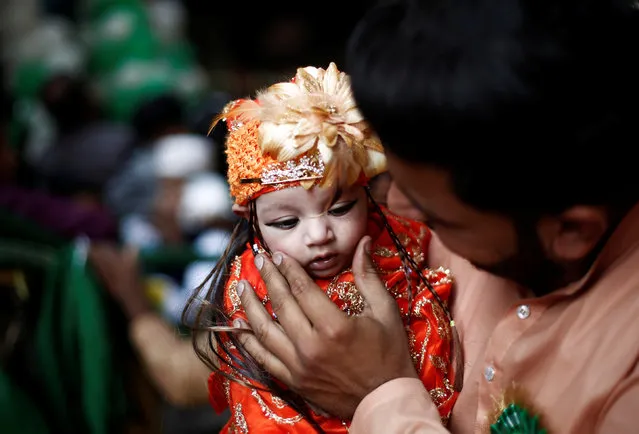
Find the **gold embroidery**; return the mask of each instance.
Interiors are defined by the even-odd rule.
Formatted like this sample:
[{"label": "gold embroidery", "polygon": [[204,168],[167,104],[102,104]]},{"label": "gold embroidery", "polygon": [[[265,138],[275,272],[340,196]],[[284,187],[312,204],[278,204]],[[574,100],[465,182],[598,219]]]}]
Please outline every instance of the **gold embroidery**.
[{"label": "gold embroidery", "polygon": [[442,405],[444,403],[449,399],[449,393],[444,389],[440,388],[436,388],[431,390],[430,389],[429,393],[434,404],[438,407]]},{"label": "gold embroidery", "polygon": [[408,246],[412,241],[410,237],[406,234],[404,233],[400,233],[396,235],[404,248],[407,248]]},{"label": "gold embroidery", "polygon": [[441,356],[434,355],[430,355],[430,360],[433,365],[436,368],[440,371],[445,374],[449,373],[448,372],[447,366],[444,360]]},{"label": "gold embroidery", "polygon": [[387,289],[395,299],[401,299],[408,298],[408,296],[407,292],[403,286],[403,282],[399,281],[401,282],[398,282],[390,288],[387,288]]},{"label": "gold embroidery", "polygon": [[258,390],[252,389],[251,394],[257,402],[261,409],[264,415],[268,418],[280,424],[286,424],[291,425],[296,423],[303,419],[303,416],[298,414],[299,415],[289,418],[285,418],[278,415],[273,412],[266,404],[262,398],[257,391]]},{"label": "gold embroidery", "polygon": [[[432,304],[431,299],[421,298],[416,302],[414,303],[413,310],[413,315],[418,318],[424,318],[424,316],[422,312],[423,307],[427,304]],[[420,290],[421,290],[423,286],[420,286]]]},{"label": "gold embroidery", "polygon": [[233,263],[232,268],[232,272],[234,277],[238,279],[241,277],[242,264],[240,256],[236,256]]},{"label": "gold embroidery", "polygon": [[441,306],[437,303],[430,303],[433,312],[436,319],[437,325],[437,330],[439,335],[442,339],[447,341],[451,339],[451,334],[450,325],[445,313]]},{"label": "gold embroidery", "polygon": [[429,233],[429,231],[426,226],[421,226],[420,229],[419,233],[417,237],[417,241],[420,246],[423,244],[424,240]]},{"label": "gold embroidery", "polygon": [[411,252],[413,259],[418,266],[422,264],[425,260],[425,255],[423,251],[417,245],[413,247]]},{"label": "gold embroidery", "polygon": [[230,427],[230,432],[237,434],[248,434],[249,432],[247,423],[243,413],[242,403],[239,403],[234,406],[233,413],[234,413],[232,423]]},{"label": "gold embroidery", "polygon": [[241,301],[239,296],[237,292],[237,286],[239,282],[237,280],[233,280],[230,284],[228,288],[228,294],[231,305],[232,310],[227,315],[231,316],[240,310],[241,306]]},{"label": "gold embroidery", "polygon": [[274,395],[271,395],[271,402],[279,409],[281,409],[285,407],[286,405],[286,403],[280,398]]},{"label": "gold embroidery", "polygon": [[230,402],[230,379],[224,377],[223,384],[224,393],[226,397],[227,402]]},{"label": "gold embroidery", "polygon": [[241,274],[242,265],[240,256],[236,256],[231,267],[231,274],[230,279],[232,279],[228,287],[228,296],[231,303],[231,311],[226,314],[230,316],[238,312],[241,308],[241,301],[237,292],[237,287]]},{"label": "gold embroidery", "polygon": [[421,374],[424,364],[427,347],[429,342],[432,330],[430,322],[426,322],[427,326],[426,336],[425,337],[420,351],[419,368],[419,373]]},{"label": "gold embroidery", "polygon": [[386,217],[387,216],[391,215],[396,221],[407,229],[410,230],[412,229],[411,223],[407,220],[404,217],[387,212],[385,212]]},{"label": "gold embroidery", "polygon": [[447,377],[444,377],[443,380],[445,386],[448,391],[452,393],[453,392],[453,388],[449,381]]},{"label": "gold embroidery", "polygon": [[416,342],[416,338],[414,333],[409,327],[405,327],[408,333],[408,340],[411,356],[412,362],[413,360],[413,365],[417,366],[419,361],[419,353],[415,351]]},{"label": "gold embroidery", "polygon": [[[440,266],[434,270],[430,269],[426,276],[431,284],[435,286],[443,284],[449,284],[453,283],[453,278],[450,270]],[[439,276],[439,279],[435,281],[432,280]],[[438,275],[443,274],[443,277]]]},{"label": "gold embroidery", "polygon": [[378,246],[374,251],[374,255],[385,258],[391,258],[399,254],[398,253],[398,252],[394,250],[387,247],[382,246]]},{"label": "gold embroidery", "polygon": [[353,282],[343,282],[333,283],[336,281],[332,281],[328,287],[326,293],[329,297],[335,294],[340,301],[344,302],[344,306],[342,308],[349,316],[362,314],[365,306],[365,302],[356,286]]}]

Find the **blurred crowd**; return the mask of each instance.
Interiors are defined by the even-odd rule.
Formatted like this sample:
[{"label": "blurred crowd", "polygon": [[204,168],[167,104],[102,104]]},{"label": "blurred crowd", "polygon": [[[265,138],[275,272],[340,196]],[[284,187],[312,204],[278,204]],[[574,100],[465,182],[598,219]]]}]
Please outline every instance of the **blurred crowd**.
[{"label": "blurred crowd", "polygon": [[[1,431],[27,433],[196,432],[197,414],[179,415],[179,407],[206,405],[206,371],[202,372],[180,319],[184,304],[209,273],[222,250],[234,222],[225,174],[222,127],[209,134],[209,122],[233,96],[213,88],[186,34],[187,15],[180,1],[105,0],[59,1],[9,0],[0,5],[0,40],[2,44],[2,117],[0,127],[0,333],[0,423]],[[216,422],[209,416],[201,429],[210,432]]]}]

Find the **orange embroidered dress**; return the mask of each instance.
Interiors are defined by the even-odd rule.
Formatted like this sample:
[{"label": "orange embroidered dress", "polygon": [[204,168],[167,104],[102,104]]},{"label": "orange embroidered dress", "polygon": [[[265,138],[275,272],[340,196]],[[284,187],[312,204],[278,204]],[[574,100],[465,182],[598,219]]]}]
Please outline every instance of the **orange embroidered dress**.
[{"label": "orange embroidered dress", "polygon": [[[443,422],[447,421],[457,396],[453,389],[454,374],[451,359],[451,328],[444,311],[413,271],[410,275],[410,289],[400,256],[379,215],[370,209],[367,232],[373,239],[371,254],[385,285],[396,299],[406,327],[413,362],[422,381],[438,408]],[[231,418],[221,433],[315,433],[313,426],[277,396],[229,380],[215,371],[209,378],[210,401],[218,413],[230,406]],[[384,211],[390,225],[407,251],[422,270],[423,274],[434,288],[444,303],[449,299],[452,283],[448,271],[442,269],[432,270],[425,268],[426,260],[431,233],[424,224],[407,220]],[[224,309],[231,318],[246,318],[235,288],[240,280],[248,280],[269,312],[273,313],[264,283],[253,263],[253,254],[249,248],[240,256],[236,257],[225,290]],[[355,285],[352,271],[348,269],[331,279],[317,282],[335,304],[349,315],[356,315],[363,310],[363,300]],[[335,418],[329,418],[312,413],[314,418],[326,433],[348,433],[348,422]],[[231,353],[238,354],[229,341],[222,339]],[[222,362],[222,369],[232,375],[239,375]],[[412,293],[413,303],[409,302],[409,289]],[[246,378],[242,378],[245,382],[254,384]]]}]

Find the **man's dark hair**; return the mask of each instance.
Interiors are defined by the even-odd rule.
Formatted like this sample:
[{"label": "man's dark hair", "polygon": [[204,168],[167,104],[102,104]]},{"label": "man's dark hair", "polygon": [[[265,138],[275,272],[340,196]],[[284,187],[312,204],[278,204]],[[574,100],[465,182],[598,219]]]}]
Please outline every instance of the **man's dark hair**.
[{"label": "man's dark hair", "polygon": [[356,101],[390,153],[404,160],[442,168],[450,173],[452,186],[461,199],[477,208],[508,212],[524,208],[541,213],[554,213],[575,204],[627,205],[639,199],[639,172],[631,155],[639,140],[639,62],[635,60],[639,38],[639,11],[627,1],[607,0],[409,0],[391,2],[374,8],[362,19],[349,41],[346,59]]}]

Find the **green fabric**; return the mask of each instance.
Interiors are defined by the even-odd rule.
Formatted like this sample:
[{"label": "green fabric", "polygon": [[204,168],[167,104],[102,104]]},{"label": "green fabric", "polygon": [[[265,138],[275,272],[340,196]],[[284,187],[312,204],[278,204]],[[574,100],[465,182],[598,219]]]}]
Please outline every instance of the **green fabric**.
[{"label": "green fabric", "polygon": [[174,93],[176,89],[176,77],[173,70],[168,63],[161,60],[153,60],[149,61],[133,59],[123,64],[109,77],[105,81],[103,88],[103,103],[106,111],[110,118],[117,121],[128,122],[141,104],[157,96],[169,93]]},{"label": "green fabric", "polygon": [[140,5],[130,4],[110,6],[91,26],[92,30],[89,46],[89,70],[92,74],[103,75],[108,73],[119,67],[122,63],[131,59],[140,59],[151,60],[157,58],[160,54],[161,46],[149,22],[145,9]]},{"label": "green fabric", "polygon": [[85,253],[82,244],[73,243],[58,247],[23,241],[19,242],[5,238],[0,240],[0,265],[14,267],[18,265],[30,270],[39,270],[45,278],[32,346],[34,354],[30,359],[38,362],[34,369],[38,376],[39,389],[38,393],[47,404],[46,414],[53,415],[53,420],[48,420],[45,428],[34,402],[30,403],[29,394],[18,387],[4,371],[0,376],[0,392],[18,399],[3,400],[0,427],[24,426],[24,421],[34,416],[30,430],[21,429],[15,432],[37,434],[49,432],[84,432],[92,434],[103,434],[118,432],[119,424],[123,423],[126,407],[123,373],[116,362],[118,356],[114,354],[112,344],[115,340],[109,323],[106,295],[85,263]]},{"label": "green fabric", "polygon": [[217,261],[219,257],[213,257],[203,256],[190,247],[187,246],[183,247],[164,247],[156,249],[144,250],[140,251],[139,257],[141,266],[145,274],[161,273],[166,274],[170,274],[174,272],[182,272],[191,263],[197,261]]},{"label": "green fabric", "polygon": [[141,0],[84,0],[84,3],[81,8],[82,12],[82,19],[90,22],[97,19],[107,11],[115,6],[141,6]]},{"label": "green fabric", "polygon": [[16,69],[12,85],[12,91],[15,98],[33,99],[37,99],[40,91],[45,83],[52,75],[54,70],[43,61],[39,60],[28,60],[19,64]]},{"label": "green fabric", "polygon": [[[50,432],[38,408],[34,406],[32,401],[20,388],[16,386],[12,380],[4,371],[0,370],[0,423],[2,427],[2,432],[8,434],[20,433],[29,434],[42,434]],[[19,418],[15,413],[15,409],[19,409]]]}]

